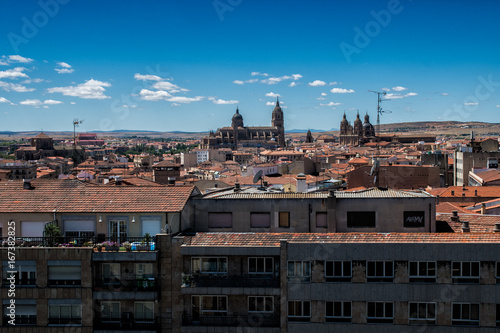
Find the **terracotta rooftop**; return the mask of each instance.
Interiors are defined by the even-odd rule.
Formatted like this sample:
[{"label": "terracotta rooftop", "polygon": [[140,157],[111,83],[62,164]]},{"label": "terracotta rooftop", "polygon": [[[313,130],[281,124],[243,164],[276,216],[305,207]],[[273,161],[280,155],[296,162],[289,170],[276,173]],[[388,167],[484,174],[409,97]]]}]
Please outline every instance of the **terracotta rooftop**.
[{"label": "terracotta rooftop", "polygon": [[468,221],[469,223],[470,233],[487,233],[492,232],[496,223],[500,223],[500,215],[492,215],[470,214],[466,214],[458,213],[458,221],[452,221],[452,214],[442,213],[436,214],[436,219],[437,223],[442,222],[446,223],[451,229],[449,232],[462,233],[462,221]]},{"label": "terracotta rooftop", "polygon": [[183,209],[194,188],[193,186],[179,187],[157,186],[129,186],[125,185],[117,186],[110,186],[84,183],[77,180],[56,180],[36,179],[31,182],[33,189],[29,190],[23,188],[23,181],[9,181],[0,183],[0,212],[20,213],[25,212],[98,212],[102,213],[135,212],[177,212]]},{"label": "terracotta rooftop", "polygon": [[449,198],[458,197],[474,198],[477,197],[494,197],[492,198],[500,197],[500,186],[465,186],[465,191],[463,186],[451,186],[444,190],[438,188],[427,191],[434,195],[438,195],[441,197],[451,197]]},{"label": "terracotta rooftop", "polygon": [[276,247],[280,246],[280,240],[286,240],[290,243],[500,243],[500,233],[487,232],[489,233],[320,233],[215,233],[198,233],[193,236],[184,236],[183,246],[229,247]]}]

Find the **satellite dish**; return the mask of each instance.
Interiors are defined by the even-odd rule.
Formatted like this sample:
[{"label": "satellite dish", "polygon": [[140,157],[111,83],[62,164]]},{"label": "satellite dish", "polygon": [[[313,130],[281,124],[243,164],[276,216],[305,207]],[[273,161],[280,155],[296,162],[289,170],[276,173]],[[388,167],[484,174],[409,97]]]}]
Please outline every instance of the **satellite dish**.
[{"label": "satellite dish", "polygon": [[261,170],[259,170],[255,175],[253,179],[253,183],[257,183],[258,181],[262,179],[263,171]]}]

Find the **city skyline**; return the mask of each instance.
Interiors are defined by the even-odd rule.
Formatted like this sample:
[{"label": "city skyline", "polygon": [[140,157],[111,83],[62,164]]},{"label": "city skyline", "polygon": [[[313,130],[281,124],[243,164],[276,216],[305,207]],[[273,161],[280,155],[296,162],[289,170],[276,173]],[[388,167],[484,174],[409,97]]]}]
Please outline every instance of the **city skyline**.
[{"label": "city skyline", "polygon": [[317,1],[312,3],[293,1],[286,4],[276,3],[219,0],[202,3],[188,1],[141,4],[129,1],[107,3],[54,0],[26,3],[8,2],[1,16],[0,77],[0,113],[4,130],[19,131],[23,130],[70,131],[73,118],[85,119],[79,131],[109,130],[206,131],[228,125],[238,105],[246,125],[269,125],[271,112],[278,96],[283,109],[286,129],[336,129],[345,111],[352,122],[357,112],[370,115],[372,124],[376,122],[376,95],[368,90],[387,92],[382,108],[393,111],[380,117],[382,123],[450,120],[495,122],[495,116],[500,108],[497,53],[500,24],[495,17],[500,4],[488,0],[473,4],[461,1],[453,7],[442,1],[357,1],[353,3]]}]

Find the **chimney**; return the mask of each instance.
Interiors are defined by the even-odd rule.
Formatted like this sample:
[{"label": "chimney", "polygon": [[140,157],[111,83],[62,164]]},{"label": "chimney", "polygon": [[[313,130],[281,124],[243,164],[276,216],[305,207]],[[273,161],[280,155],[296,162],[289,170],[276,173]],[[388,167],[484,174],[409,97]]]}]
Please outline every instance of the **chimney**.
[{"label": "chimney", "polygon": [[115,185],[120,186],[118,185],[122,185],[122,178],[120,176],[116,176],[118,177],[115,177]]},{"label": "chimney", "polygon": [[477,196],[477,189],[475,189],[475,196]]},{"label": "chimney", "polygon": [[31,183],[31,179],[23,179],[23,189],[30,190],[32,189]]},{"label": "chimney", "polygon": [[495,223],[495,226],[493,231],[496,232],[500,232],[500,223]]},{"label": "chimney", "polygon": [[336,197],[335,192],[334,190],[330,190],[329,193],[329,197],[331,198],[335,198]]},{"label": "chimney", "polygon": [[238,182],[235,183],[234,192],[237,192],[241,191],[240,183]]},{"label": "chimney", "polygon": [[465,233],[470,232],[469,222],[467,221],[462,221],[462,232]]},{"label": "chimney", "polygon": [[463,191],[467,190],[466,189],[466,187],[464,183],[463,185]]},{"label": "chimney", "polygon": [[296,188],[296,192],[301,193],[305,193],[306,191],[306,177],[303,173],[299,173],[296,178],[297,182]]},{"label": "chimney", "polygon": [[263,187],[268,187],[268,182],[267,181],[263,181]]},{"label": "chimney", "polygon": [[454,210],[455,211],[452,211],[451,221],[458,222],[459,220],[458,211]]},{"label": "chimney", "polygon": [[454,190],[452,190],[451,193],[452,196],[454,196]]},{"label": "chimney", "polygon": [[482,215],[486,214],[486,205],[485,203],[481,203],[481,214],[484,214]]},{"label": "chimney", "polygon": [[175,184],[175,177],[168,177],[168,183],[167,181],[168,186],[174,186]]}]

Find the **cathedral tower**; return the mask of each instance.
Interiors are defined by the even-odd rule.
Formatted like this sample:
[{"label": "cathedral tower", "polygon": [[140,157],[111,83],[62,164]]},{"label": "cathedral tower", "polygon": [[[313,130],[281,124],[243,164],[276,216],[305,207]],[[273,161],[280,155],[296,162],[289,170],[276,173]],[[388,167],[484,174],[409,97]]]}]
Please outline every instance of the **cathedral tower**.
[{"label": "cathedral tower", "polygon": [[285,145],[284,121],[284,119],[283,112],[279,104],[279,99],[277,98],[276,106],[275,107],[272,113],[272,126],[277,128],[279,134],[277,140],[278,144],[280,147],[284,147]]}]

